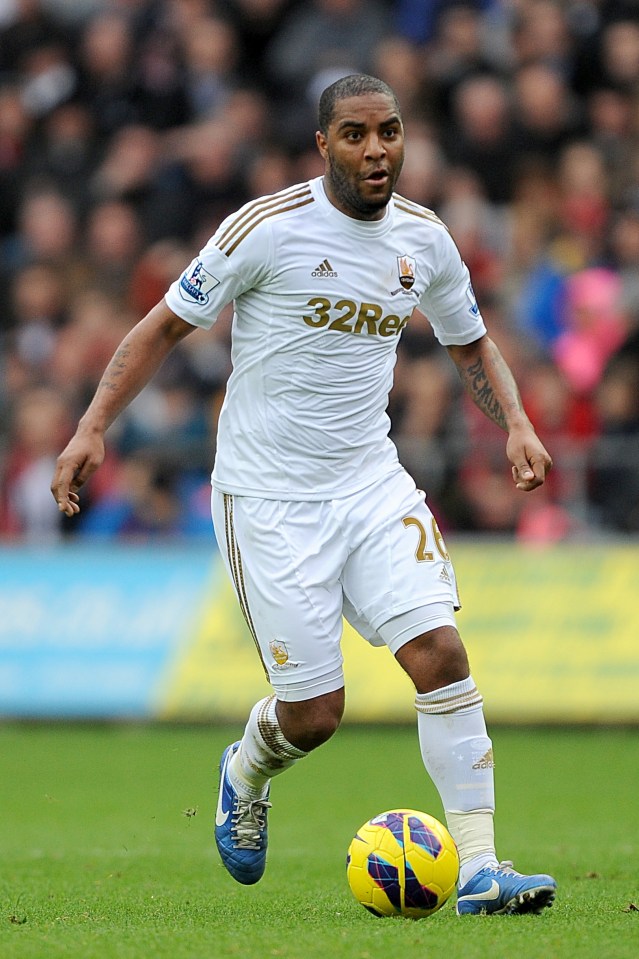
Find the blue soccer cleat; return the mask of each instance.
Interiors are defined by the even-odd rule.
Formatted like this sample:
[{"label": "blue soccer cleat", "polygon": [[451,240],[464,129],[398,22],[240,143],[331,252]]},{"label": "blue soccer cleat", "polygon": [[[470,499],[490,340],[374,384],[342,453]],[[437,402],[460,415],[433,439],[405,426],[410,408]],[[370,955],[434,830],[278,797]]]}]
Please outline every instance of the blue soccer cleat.
[{"label": "blue soccer cleat", "polygon": [[496,866],[488,866],[481,869],[458,891],[456,910],[458,915],[482,915],[539,913],[546,907],[550,907],[554,901],[556,890],[556,882],[551,876],[543,874],[531,875],[523,875],[514,869],[511,862],[505,861]]},{"label": "blue soccer cleat", "polygon": [[230,760],[240,745],[239,741],[232,744],[225,749],[220,762],[220,784],[215,823],[215,835],[217,847],[224,866],[235,880],[243,884],[248,885],[258,882],[265,870],[267,842],[267,811],[271,805],[267,796],[261,799],[253,800],[241,797],[233,787],[227,775],[227,767]]}]

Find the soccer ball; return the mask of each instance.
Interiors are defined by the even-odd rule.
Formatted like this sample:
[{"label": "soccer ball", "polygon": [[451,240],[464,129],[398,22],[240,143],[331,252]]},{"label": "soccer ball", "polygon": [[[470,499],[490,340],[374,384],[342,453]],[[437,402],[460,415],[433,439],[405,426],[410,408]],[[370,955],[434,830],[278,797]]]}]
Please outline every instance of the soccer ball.
[{"label": "soccer ball", "polygon": [[350,844],[347,857],[347,880],[355,898],[369,911],[377,916],[401,916],[414,919],[427,917],[442,907],[453,891],[459,873],[459,858],[454,841],[442,823],[426,813],[409,809],[395,809],[384,812],[362,825]]}]

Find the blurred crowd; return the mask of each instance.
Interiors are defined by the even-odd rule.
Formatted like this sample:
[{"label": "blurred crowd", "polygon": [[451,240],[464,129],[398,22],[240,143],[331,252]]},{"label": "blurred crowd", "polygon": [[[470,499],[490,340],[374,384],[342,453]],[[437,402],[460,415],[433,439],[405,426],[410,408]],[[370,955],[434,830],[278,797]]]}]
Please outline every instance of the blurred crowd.
[{"label": "blurred crowd", "polygon": [[230,368],[230,309],[210,332],[196,331],[179,346],[156,377],[110,430],[107,461],[84,490],[82,514],[71,522],[59,514],[48,490],[55,458],[71,434],[118,342],[162,295],[227,214],[247,200],[323,172],[314,143],[318,94],[328,83],[349,72],[370,72],[388,81],[399,96],[407,131],[407,156],[398,191],[434,210],[447,223],[467,263],[488,328],[512,367],[531,418],[556,462],[546,487],[527,497],[514,490],[500,432],[463,397],[454,368],[423,318],[415,315],[401,341],[390,411],[400,457],[428,496],[444,531],[503,534],[534,542],[639,532],[639,0],[1,0],[0,13],[0,539],[51,543],[63,537],[138,538],[210,536],[209,486],[218,414]]}]

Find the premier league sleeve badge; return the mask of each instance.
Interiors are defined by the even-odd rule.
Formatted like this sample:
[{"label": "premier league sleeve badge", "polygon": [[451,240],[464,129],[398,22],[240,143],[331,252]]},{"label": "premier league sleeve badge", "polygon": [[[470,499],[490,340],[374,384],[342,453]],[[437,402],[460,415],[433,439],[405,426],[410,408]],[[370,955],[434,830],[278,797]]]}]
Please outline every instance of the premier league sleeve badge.
[{"label": "premier league sleeve badge", "polygon": [[209,300],[209,293],[220,284],[220,280],[204,269],[201,259],[194,259],[180,279],[179,288],[180,296],[188,302],[195,303],[202,306],[207,304]]}]

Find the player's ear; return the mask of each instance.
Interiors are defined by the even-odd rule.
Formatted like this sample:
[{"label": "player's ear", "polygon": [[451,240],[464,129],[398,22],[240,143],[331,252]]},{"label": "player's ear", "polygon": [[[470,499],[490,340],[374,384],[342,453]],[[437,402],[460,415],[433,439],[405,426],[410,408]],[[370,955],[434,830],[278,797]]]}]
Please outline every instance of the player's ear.
[{"label": "player's ear", "polygon": [[327,146],[327,141],[325,136],[319,129],[316,133],[316,143],[319,151],[323,159],[327,158],[328,151]]}]

